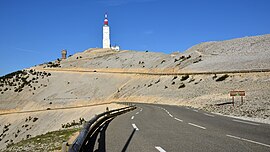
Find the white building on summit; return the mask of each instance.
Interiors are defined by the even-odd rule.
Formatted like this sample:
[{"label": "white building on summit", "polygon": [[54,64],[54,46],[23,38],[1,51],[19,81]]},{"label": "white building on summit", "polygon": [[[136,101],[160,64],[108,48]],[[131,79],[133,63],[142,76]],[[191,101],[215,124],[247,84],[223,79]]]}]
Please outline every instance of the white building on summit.
[{"label": "white building on summit", "polygon": [[108,16],[106,12],[105,16],[103,28],[103,48],[111,48],[113,50],[119,51],[120,49],[120,47],[116,45],[115,46],[111,46],[110,39],[110,28],[108,24]]},{"label": "white building on summit", "polygon": [[106,13],[105,16],[103,28],[103,48],[111,48],[110,41],[110,29],[108,23],[108,16]]}]

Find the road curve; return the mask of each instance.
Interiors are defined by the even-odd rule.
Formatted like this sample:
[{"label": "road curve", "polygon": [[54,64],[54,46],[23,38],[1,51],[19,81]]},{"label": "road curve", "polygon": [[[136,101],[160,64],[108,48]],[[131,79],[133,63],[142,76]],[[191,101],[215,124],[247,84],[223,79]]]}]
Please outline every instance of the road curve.
[{"label": "road curve", "polygon": [[117,117],[104,127],[101,129],[101,133],[98,136],[94,147],[95,151],[100,151],[117,152],[121,151],[136,152],[140,151],[147,152],[155,152],[202,151],[208,152],[211,151],[232,151],[239,152],[270,151],[270,125],[258,123],[232,118],[222,116],[209,113],[199,110],[184,107],[164,105],[144,104],[139,104],[138,102],[136,110]]}]

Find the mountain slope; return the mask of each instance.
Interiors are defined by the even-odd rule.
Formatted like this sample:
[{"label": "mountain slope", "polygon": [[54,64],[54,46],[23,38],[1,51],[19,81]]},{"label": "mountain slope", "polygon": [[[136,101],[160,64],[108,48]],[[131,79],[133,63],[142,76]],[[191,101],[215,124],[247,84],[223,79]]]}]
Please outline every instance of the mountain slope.
[{"label": "mountain slope", "polygon": [[[231,74],[226,83],[216,83],[212,75],[188,75],[187,80],[182,80],[181,72],[197,72],[204,71],[208,72],[250,70],[253,69],[269,69],[270,65],[270,35],[264,35],[262,36],[248,37],[218,42],[207,42],[195,46],[182,53],[165,54],[161,53],[129,51],[128,50],[116,51],[109,49],[89,49],[83,52],[77,53],[64,60],[51,62],[10,74],[1,78],[1,98],[0,107],[2,112],[11,111],[80,105],[91,103],[112,101],[120,99],[128,99],[156,102],[181,104],[190,101],[191,106],[195,98],[201,98],[209,94],[217,94],[218,97],[226,96],[229,91],[236,89],[243,89],[248,90],[254,83],[258,83],[262,86],[269,83],[267,77],[267,73],[263,74]],[[157,72],[162,75],[137,75],[136,72],[153,73]],[[255,81],[253,75],[258,75],[259,82]],[[123,72],[121,73],[102,73],[102,71],[109,72]],[[261,92],[266,92],[260,88],[254,88]],[[216,87],[212,88],[213,84],[221,89],[219,92]],[[174,76],[173,73],[176,73],[181,76]],[[243,81],[249,82],[243,86]],[[268,85],[265,87],[268,92]],[[268,97],[261,97],[268,100]],[[245,81],[245,77],[250,78]],[[207,91],[197,91],[199,90],[209,90]],[[170,75],[166,75],[169,71]]]}]

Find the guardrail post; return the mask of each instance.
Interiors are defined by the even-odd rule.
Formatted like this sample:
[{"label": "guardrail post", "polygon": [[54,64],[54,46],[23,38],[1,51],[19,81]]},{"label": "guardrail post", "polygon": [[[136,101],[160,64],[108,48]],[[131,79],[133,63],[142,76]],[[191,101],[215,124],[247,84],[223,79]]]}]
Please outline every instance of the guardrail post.
[{"label": "guardrail post", "polygon": [[63,141],[65,142],[62,143],[62,147],[61,152],[67,152],[68,148],[68,142]]}]

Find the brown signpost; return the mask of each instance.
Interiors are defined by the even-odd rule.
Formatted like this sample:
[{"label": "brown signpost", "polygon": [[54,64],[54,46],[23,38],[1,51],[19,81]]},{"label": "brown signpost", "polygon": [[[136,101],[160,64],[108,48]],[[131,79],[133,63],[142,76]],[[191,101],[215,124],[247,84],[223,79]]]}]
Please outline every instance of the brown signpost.
[{"label": "brown signpost", "polygon": [[230,95],[232,98],[232,102],[234,107],[234,97],[236,96],[240,96],[241,98],[241,106],[243,103],[243,98],[245,95],[245,91],[230,91]]}]

